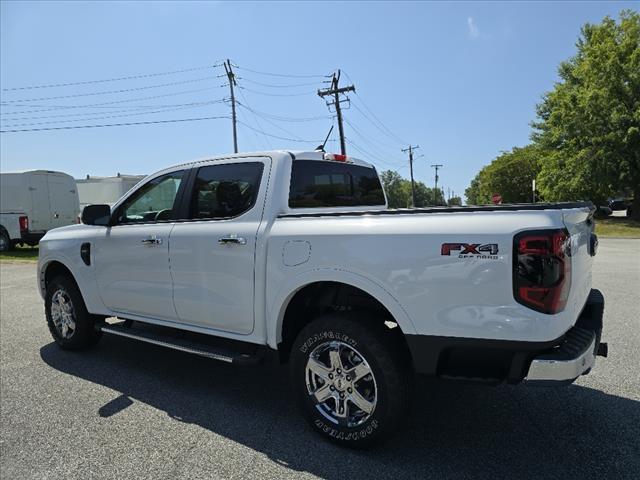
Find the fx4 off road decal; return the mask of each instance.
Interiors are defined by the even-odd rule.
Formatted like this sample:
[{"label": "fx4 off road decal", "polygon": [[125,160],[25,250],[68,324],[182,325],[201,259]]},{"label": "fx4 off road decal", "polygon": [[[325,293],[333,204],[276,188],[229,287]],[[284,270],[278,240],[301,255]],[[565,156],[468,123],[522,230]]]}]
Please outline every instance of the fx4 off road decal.
[{"label": "fx4 off road decal", "polygon": [[441,247],[441,255],[449,256],[457,254],[459,259],[460,258],[498,259],[498,244],[493,243],[489,244],[479,244],[457,243],[443,243]]}]

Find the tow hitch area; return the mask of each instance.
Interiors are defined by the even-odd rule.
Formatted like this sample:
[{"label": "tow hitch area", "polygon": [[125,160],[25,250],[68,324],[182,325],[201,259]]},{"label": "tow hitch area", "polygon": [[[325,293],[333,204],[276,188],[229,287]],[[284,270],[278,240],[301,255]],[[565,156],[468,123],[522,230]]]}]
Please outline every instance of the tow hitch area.
[{"label": "tow hitch area", "polygon": [[599,344],[596,356],[601,356],[606,358],[608,355],[608,344],[605,342],[603,342]]},{"label": "tow hitch area", "polygon": [[536,356],[531,362],[525,381],[537,385],[565,383],[570,383],[580,376],[589,373],[595,362],[596,356],[608,357],[608,344],[600,341],[602,330],[602,323],[604,308],[604,299],[600,291],[592,289],[588,300],[575,326],[567,332],[561,345],[554,349]]},{"label": "tow hitch area", "polygon": [[596,337],[595,332],[577,327],[574,327],[568,332],[562,345],[550,353],[540,355],[532,360],[526,380],[528,382],[571,382],[581,375],[588,372],[595,363]]}]

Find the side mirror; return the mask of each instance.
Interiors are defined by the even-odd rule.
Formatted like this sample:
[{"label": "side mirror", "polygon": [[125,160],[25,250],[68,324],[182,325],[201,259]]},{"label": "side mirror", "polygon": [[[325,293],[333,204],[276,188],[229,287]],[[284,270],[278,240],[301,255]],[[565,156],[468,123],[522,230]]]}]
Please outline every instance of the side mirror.
[{"label": "side mirror", "polygon": [[109,205],[103,204],[96,205],[87,205],[83,210],[81,218],[83,224],[89,225],[108,226],[110,221],[111,213],[111,209]]}]

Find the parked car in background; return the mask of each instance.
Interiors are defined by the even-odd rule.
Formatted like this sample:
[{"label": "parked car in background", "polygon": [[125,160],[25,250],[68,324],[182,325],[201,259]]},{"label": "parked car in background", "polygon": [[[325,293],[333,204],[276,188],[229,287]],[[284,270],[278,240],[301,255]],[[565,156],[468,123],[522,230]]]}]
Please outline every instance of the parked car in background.
[{"label": "parked car in background", "polygon": [[618,211],[627,210],[627,208],[631,205],[632,201],[630,199],[626,198],[619,197],[619,198],[610,199],[608,202],[609,209],[610,207],[612,211]]},{"label": "parked car in background", "polygon": [[115,176],[111,177],[101,177],[88,175],[83,179],[75,179],[78,192],[81,212],[87,204],[104,204],[113,205],[132,188],[146,176],[144,175],[124,175],[119,173]]},{"label": "parked car in background", "polygon": [[603,205],[598,207],[598,213],[602,216],[609,216],[611,215],[613,211],[612,210],[609,206]]},{"label": "parked car in background", "polygon": [[36,245],[46,232],[54,228],[70,225],[76,223],[79,215],[79,203],[75,180],[68,174],[61,172],[45,170],[30,170],[18,172],[8,172],[0,174],[0,251],[7,251],[17,244]]}]

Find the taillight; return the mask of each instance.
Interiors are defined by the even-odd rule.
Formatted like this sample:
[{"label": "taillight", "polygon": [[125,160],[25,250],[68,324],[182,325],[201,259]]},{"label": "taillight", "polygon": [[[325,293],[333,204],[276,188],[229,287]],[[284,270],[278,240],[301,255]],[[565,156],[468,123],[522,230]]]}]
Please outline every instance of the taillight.
[{"label": "taillight", "polygon": [[347,155],[337,154],[325,153],[324,155],[324,159],[327,160],[331,160],[341,162],[349,162]]},{"label": "taillight", "polygon": [[20,216],[19,219],[19,225],[21,233],[24,232],[28,232],[29,228],[29,221],[27,216]]},{"label": "taillight", "polygon": [[571,280],[571,250],[570,237],[566,230],[542,230],[540,231],[527,231],[516,235],[514,239],[514,265],[513,280],[514,298],[520,303],[537,311],[549,314],[554,314],[564,310],[569,295]]}]

